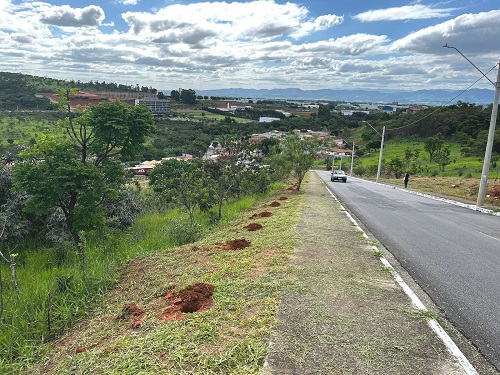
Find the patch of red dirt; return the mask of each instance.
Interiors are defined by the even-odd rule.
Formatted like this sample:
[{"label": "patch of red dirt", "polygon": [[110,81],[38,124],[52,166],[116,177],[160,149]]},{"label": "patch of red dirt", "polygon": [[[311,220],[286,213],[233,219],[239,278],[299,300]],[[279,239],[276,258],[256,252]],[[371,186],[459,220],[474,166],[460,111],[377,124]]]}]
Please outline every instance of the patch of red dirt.
[{"label": "patch of red dirt", "polygon": [[129,315],[131,316],[133,320],[131,324],[130,325],[131,328],[137,328],[143,324],[143,318],[145,314],[145,309],[139,306],[135,303],[131,302],[126,304],[125,305],[123,309],[123,315]]},{"label": "patch of red dirt", "polygon": [[290,186],[286,189],[290,191],[292,190],[295,190],[295,186]]},{"label": "patch of red dirt", "polygon": [[198,283],[187,287],[179,292],[171,291],[164,296],[168,304],[167,308],[160,317],[160,320],[165,321],[176,321],[185,319],[185,313],[192,313],[205,311],[209,309],[213,306],[212,296],[215,289],[213,285],[202,283]]},{"label": "patch of red dirt", "polygon": [[265,212],[262,212],[256,215],[259,217],[269,217],[273,215],[272,212],[267,211],[263,211]]},{"label": "patch of red dirt", "polygon": [[273,202],[270,204],[268,205],[271,207],[277,207],[281,206],[281,203],[280,203],[276,201],[274,202]]},{"label": "patch of red dirt", "polygon": [[227,242],[223,244],[216,244],[217,249],[220,250],[236,250],[243,249],[249,246],[250,246],[251,242],[243,238],[241,239],[237,239]]},{"label": "patch of red dirt", "polygon": [[284,200],[288,200],[288,197],[284,196],[283,196],[278,199],[282,201]]},{"label": "patch of red dirt", "polygon": [[491,188],[490,191],[490,195],[494,197],[500,197],[500,185],[495,185],[497,186],[493,186],[492,190]]},{"label": "patch of red dirt", "polygon": [[261,224],[257,223],[251,223],[244,227],[246,229],[249,231],[256,231],[261,229],[264,227]]}]

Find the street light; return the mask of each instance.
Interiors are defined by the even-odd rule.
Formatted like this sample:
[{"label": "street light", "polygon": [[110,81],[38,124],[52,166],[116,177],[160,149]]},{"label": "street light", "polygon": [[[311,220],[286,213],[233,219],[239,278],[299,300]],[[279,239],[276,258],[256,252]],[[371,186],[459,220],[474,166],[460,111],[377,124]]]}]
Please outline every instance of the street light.
[{"label": "street light", "polygon": [[495,86],[495,92],[491,116],[489,130],[482,171],[479,190],[476,204],[479,207],[484,205],[486,195],[488,178],[495,131],[499,101],[500,91],[500,61],[499,64],[496,83],[494,83],[475,65],[461,52],[455,47],[446,44],[442,47],[454,49],[459,53],[472,65]]},{"label": "street light", "polygon": [[378,165],[376,180],[376,182],[380,182],[379,181],[381,170],[382,159],[384,142],[385,132],[385,126],[383,126],[382,130],[382,134],[381,134],[367,121],[362,120],[364,121],[361,122],[367,123],[380,137],[381,135],[381,142],[379,158]]}]

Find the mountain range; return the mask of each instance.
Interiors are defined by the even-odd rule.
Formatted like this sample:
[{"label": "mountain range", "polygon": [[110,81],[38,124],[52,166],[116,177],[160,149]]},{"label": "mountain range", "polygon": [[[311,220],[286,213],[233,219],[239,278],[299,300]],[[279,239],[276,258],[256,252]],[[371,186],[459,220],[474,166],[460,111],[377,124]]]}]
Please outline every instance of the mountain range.
[{"label": "mountain range", "polygon": [[412,91],[398,91],[352,90],[322,89],[318,90],[303,90],[298,88],[278,89],[255,89],[230,88],[226,89],[197,90],[196,95],[232,98],[267,99],[276,99],[324,101],[359,102],[382,103],[415,104],[438,105],[449,105],[454,104],[459,101],[481,105],[490,105],[493,101],[495,91],[486,89],[454,90],[436,89]]}]

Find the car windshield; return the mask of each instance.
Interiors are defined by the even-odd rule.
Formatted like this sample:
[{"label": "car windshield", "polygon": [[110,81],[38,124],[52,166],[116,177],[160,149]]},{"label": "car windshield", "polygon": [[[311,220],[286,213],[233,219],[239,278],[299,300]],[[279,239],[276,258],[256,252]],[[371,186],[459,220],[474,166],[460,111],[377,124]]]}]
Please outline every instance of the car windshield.
[{"label": "car windshield", "polygon": [[340,170],[338,170],[333,173],[337,174],[344,174],[344,171]]}]

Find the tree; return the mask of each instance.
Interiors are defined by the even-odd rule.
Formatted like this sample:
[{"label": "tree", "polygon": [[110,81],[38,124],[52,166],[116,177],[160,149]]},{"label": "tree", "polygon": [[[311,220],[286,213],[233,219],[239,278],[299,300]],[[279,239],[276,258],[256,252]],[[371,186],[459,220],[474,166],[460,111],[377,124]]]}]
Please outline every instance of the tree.
[{"label": "tree", "polygon": [[196,93],[194,90],[190,89],[185,90],[183,89],[180,94],[180,100],[182,103],[189,104],[195,104],[196,102]]},{"label": "tree", "polygon": [[425,140],[424,146],[425,152],[426,150],[429,154],[429,162],[432,162],[435,154],[441,149],[444,143],[445,142],[441,139],[436,137],[429,137],[429,138]]},{"label": "tree", "polygon": [[297,190],[300,190],[301,184],[307,172],[312,166],[315,160],[315,154],[318,148],[318,141],[311,139],[302,139],[297,135],[293,134],[288,136],[285,140],[282,147],[282,153],[271,158],[271,162],[274,169],[280,173],[291,175],[297,180]]},{"label": "tree", "polygon": [[179,204],[186,209],[192,225],[194,223],[195,213],[198,208],[204,210],[208,209],[211,205],[212,201],[205,176],[202,171],[202,162],[197,160],[190,162],[186,162],[175,159],[169,159],[156,166],[151,173],[150,178],[150,184],[155,192],[159,193],[167,203],[170,202]]},{"label": "tree", "polygon": [[172,90],[170,94],[171,99],[176,102],[179,102],[180,100],[180,94],[178,90]]},{"label": "tree", "polygon": [[57,208],[64,216],[64,223],[66,230],[77,249],[84,267],[84,250],[81,237],[82,232],[99,228],[105,224],[106,211],[105,198],[118,198],[118,190],[124,185],[124,171],[116,157],[135,155],[140,149],[145,138],[153,129],[153,117],[145,106],[127,107],[121,102],[103,102],[96,106],[92,106],[79,116],[70,109],[68,97],[71,90],[67,90],[58,105],[66,109],[67,118],[60,123],[69,137],[67,141],[54,136],[42,135],[35,145],[20,154],[23,162],[17,163],[13,173],[16,189],[27,192],[29,196],[26,202],[26,210],[39,216],[47,214]]},{"label": "tree", "polygon": [[405,164],[404,162],[401,158],[397,157],[393,157],[387,164],[387,168],[389,172],[394,174],[397,179],[401,178],[401,177],[405,172]]},{"label": "tree", "polygon": [[440,149],[435,153],[434,158],[435,161],[440,167],[441,172],[444,172],[445,166],[451,163],[450,154],[450,148],[446,146],[446,147]]},{"label": "tree", "polygon": [[330,120],[331,116],[330,108],[328,106],[324,105],[319,105],[318,112],[318,119],[322,121],[326,121]]}]

